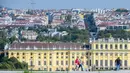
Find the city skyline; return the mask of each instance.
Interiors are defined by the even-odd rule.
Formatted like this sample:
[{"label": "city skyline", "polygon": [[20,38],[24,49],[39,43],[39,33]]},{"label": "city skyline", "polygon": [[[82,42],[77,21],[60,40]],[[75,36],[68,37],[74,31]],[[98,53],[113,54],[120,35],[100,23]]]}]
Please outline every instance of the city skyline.
[{"label": "city skyline", "polygon": [[[0,3],[0,5],[11,8],[20,9],[32,9],[30,8],[39,9],[63,9],[78,8],[86,8],[90,9],[101,8],[110,8],[108,9],[117,8],[126,8],[130,9],[129,4],[130,1],[128,0],[119,0],[121,1],[117,0],[106,0],[108,1],[104,0],[97,0],[99,1],[91,0],[81,0],[83,1],[78,0],[74,1],[76,0],[69,0],[71,1],[67,0],[53,0],[55,1],[49,0],[10,0],[12,1],[8,0],[2,0]],[[32,7],[31,3],[35,3]]]}]

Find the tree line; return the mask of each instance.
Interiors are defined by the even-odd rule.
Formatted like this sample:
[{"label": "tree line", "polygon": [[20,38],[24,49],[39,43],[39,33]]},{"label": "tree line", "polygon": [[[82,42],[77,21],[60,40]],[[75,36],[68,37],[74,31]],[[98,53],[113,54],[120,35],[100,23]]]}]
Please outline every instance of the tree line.
[{"label": "tree line", "polygon": [[14,57],[12,57],[8,59],[8,57],[2,57],[2,59],[0,59],[0,69],[3,70],[1,69],[6,70],[27,70],[28,68],[28,64],[25,62],[20,62]]},{"label": "tree line", "polygon": [[116,38],[120,38],[125,39],[130,38],[130,31],[120,30],[106,30],[104,31],[99,31],[98,38],[110,38],[111,37]]}]

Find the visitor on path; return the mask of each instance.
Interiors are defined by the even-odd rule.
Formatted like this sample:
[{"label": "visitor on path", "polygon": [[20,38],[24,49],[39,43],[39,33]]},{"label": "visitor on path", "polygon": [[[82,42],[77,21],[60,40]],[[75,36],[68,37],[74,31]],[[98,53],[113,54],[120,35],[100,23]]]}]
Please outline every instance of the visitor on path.
[{"label": "visitor on path", "polygon": [[75,67],[76,65],[75,70],[77,71],[79,67],[79,57],[77,57],[75,61]]},{"label": "visitor on path", "polygon": [[116,69],[117,71],[120,70],[121,61],[119,57],[115,60],[116,65]]},{"label": "visitor on path", "polygon": [[81,66],[81,71],[83,71],[83,62],[80,58],[79,63],[78,71]]}]

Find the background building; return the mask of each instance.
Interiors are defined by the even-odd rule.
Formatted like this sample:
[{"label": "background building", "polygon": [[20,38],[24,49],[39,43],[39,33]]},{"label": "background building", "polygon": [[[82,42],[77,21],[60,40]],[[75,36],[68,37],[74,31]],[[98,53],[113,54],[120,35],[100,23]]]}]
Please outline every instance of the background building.
[{"label": "background building", "polygon": [[8,53],[9,53],[8,55],[9,59],[11,57],[16,57],[19,61],[23,62],[24,61],[28,63],[29,67],[29,69],[37,70],[54,71],[65,71],[70,70],[70,71],[74,70],[75,66],[74,62],[77,57],[78,56],[84,63],[84,67],[85,69],[88,68],[88,60],[86,56],[87,54],[86,55],[87,51],[87,48],[84,48],[83,44],[69,43],[49,43],[33,42],[27,42],[19,43],[15,42],[11,45],[10,45]]}]

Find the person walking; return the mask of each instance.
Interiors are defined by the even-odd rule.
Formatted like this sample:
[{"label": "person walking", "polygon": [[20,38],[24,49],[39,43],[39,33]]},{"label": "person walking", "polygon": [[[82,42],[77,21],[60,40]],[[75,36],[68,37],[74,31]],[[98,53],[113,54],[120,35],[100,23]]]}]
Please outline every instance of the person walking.
[{"label": "person walking", "polygon": [[77,57],[75,61],[75,67],[76,65],[75,70],[77,71],[79,67],[79,57]]},{"label": "person walking", "polygon": [[116,69],[117,71],[120,70],[121,61],[119,57],[115,60],[116,65]]},{"label": "person walking", "polygon": [[79,63],[78,71],[79,69],[80,67],[82,72],[83,70],[83,62],[80,58]]}]

